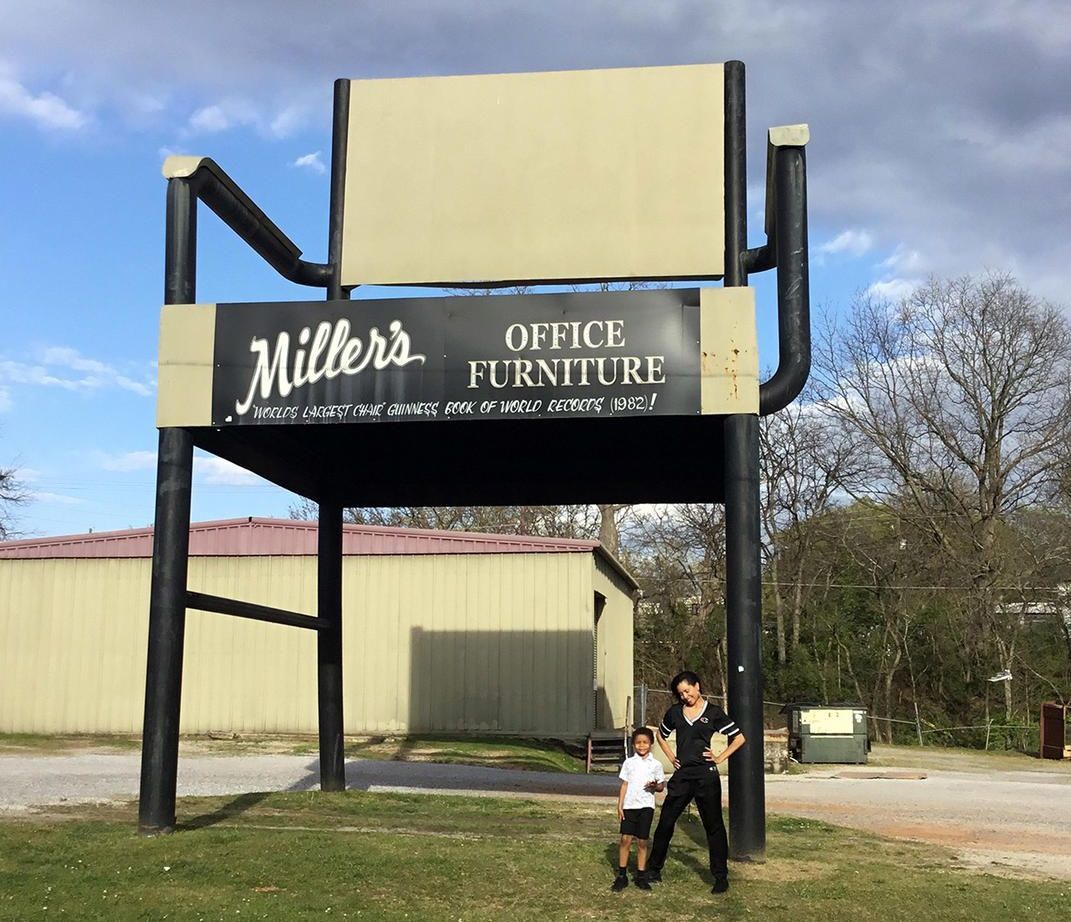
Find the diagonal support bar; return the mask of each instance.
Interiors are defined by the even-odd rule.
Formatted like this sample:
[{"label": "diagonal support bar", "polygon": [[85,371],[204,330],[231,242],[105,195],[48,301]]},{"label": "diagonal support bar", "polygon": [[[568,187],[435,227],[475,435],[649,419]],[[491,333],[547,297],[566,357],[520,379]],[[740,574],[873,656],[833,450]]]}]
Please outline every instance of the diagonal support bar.
[{"label": "diagonal support bar", "polygon": [[316,617],[239,600],[231,599],[193,591],[186,591],[186,608],[230,615],[243,618],[319,631],[332,629],[333,625],[325,622]]}]

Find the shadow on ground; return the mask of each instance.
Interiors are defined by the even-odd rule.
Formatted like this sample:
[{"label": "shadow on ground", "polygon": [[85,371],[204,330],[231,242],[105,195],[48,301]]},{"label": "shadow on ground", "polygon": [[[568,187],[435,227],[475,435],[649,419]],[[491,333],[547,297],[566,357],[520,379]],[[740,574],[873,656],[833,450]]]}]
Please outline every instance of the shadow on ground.
[{"label": "shadow on ground", "polygon": [[[562,772],[530,771],[478,766],[412,762],[365,760],[350,760],[345,767],[347,788],[365,791],[398,787],[423,791],[468,791],[479,794],[546,794],[615,797],[620,783],[616,775],[606,774],[581,775]],[[309,776],[293,786],[292,790],[314,789],[319,783],[319,764],[317,759],[308,766]]]},{"label": "shadow on ground", "polygon": [[176,824],[176,831],[192,831],[209,827],[221,822],[232,820],[254,807],[268,797],[270,792],[256,792],[238,796],[210,813],[195,817],[187,821]]}]

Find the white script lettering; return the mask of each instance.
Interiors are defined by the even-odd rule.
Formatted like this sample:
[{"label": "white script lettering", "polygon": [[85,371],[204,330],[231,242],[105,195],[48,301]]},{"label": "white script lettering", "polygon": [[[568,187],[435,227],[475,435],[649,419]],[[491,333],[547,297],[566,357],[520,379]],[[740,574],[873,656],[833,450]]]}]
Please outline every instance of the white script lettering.
[{"label": "white script lettering", "polygon": [[[341,374],[349,376],[359,374],[370,365],[377,371],[392,365],[402,367],[414,362],[426,363],[426,355],[410,352],[411,339],[399,320],[390,321],[386,337],[375,326],[368,330],[367,345],[358,337],[350,335],[351,327],[348,319],[342,318],[332,323],[324,320],[317,327],[314,335],[308,327],[303,328],[297,337],[298,347],[290,354],[290,335],[284,331],[277,335],[273,349],[266,338],[253,337],[249,350],[257,357],[248,392],[244,400],[235,402],[236,413],[244,416],[258,396],[262,400],[269,399],[274,393],[285,398],[295,389],[324,378],[331,380]],[[305,349],[311,340],[311,349]]]}]

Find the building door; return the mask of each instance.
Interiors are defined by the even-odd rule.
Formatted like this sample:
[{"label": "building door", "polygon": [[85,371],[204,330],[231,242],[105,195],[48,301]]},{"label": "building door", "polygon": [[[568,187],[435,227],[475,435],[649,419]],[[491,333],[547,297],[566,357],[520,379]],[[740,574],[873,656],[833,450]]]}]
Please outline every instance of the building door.
[{"label": "building door", "polygon": [[1066,731],[1065,726],[1066,718],[1071,717],[1071,710],[1066,706],[1051,702],[1042,704],[1041,711],[1040,734],[1040,758],[1061,759],[1067,757],[1068,751],[1071,746],[1071,740],[1065,737]]},{"label": "building door", "polygon": [[604,646],[601,641],[601,622],[607,599],[600,592],[594,592],[593,645],[593,729],[599,729],[608,725],[609,717],[605,687],[605,653]]}]

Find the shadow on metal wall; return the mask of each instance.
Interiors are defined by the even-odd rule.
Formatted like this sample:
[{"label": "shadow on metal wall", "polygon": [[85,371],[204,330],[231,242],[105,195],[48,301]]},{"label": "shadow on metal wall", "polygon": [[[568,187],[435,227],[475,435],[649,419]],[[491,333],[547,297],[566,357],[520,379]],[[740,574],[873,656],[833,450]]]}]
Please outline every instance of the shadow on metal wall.
[{"label": "shadow on metal wall", "polygon": [[591,682],[593,647],[591,631],[437,631],[417,627],[411,628],[409,697],[407,719],[409,734],[454,732],[523,735],[554,738],[587,736],[593,726],[597,697],[602,694],[600,713],[609,713],[604,690],[593,691]]}]

